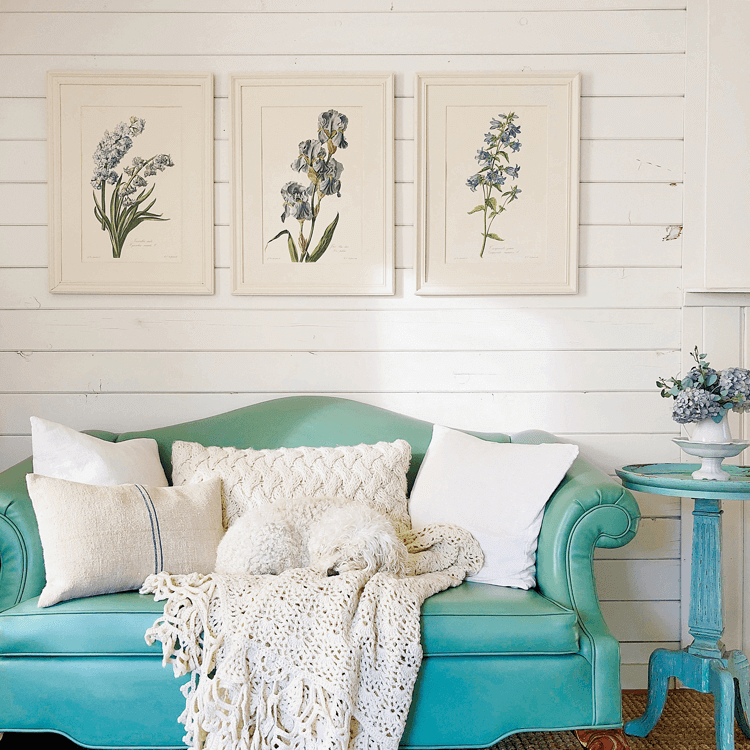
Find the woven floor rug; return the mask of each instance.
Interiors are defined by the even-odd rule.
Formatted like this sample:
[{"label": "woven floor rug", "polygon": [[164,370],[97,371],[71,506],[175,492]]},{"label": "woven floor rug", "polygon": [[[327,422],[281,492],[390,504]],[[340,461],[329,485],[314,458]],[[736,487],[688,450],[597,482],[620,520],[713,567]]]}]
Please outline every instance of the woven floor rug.
[{"label": "woven floor rug", "polygon": [[[628,737],[632,750],[716,750],[715,740],[712,697],[689,690],[670,691],[665,709],[659,722],[647,739]],[[494,746],[493,750],[582,750],[571,732],[527,733],[513,735]],[[40,734],[34,735],[8,733],[0,744],[1,750],[29,750],[31,737],[46,750],[73,750],[78,746],[56,734]],[[623,712],[626,720],[642,715],[646,702],[646,693],[624,693],[623,698]],[[750,750],[750,743],[737,728],[735,738],[735,750]]]},{"label": "woven floor rug", "polygon": [[[647,738],[627,737],[632,750],[716,750],[713,710],[713,697],[709,694],[703,694],[690,690],[669,690],[668,699],[660,720]],[[541,733],[515,734],[494,746],[493,750],[582,750],[572,733]],[[623,693],[623,713],[625,721],[641,716],[645,708],[647,697],[645,693]],[[750,742],[736,726],[735,739],[735,750],[750,750]]]}]

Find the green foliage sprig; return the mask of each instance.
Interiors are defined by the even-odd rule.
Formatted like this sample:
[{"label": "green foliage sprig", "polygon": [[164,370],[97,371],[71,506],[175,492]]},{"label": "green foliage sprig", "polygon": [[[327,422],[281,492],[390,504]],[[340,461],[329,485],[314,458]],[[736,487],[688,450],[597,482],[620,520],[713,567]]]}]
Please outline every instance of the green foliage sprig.
[{"label": "green foliage sprig", "polygon": [[706,359],[707,355],[699,352],[697,345],[691,355],[696,363],[684,378],[674,377],[656,380],[656,384],[661,390],[661,397],[675,399],[672,418],[679,423],[697,422],[708,417],[719,423],[729,411],[742,412],[750,410],[750,370],[735,367],[720,371],[714,370]]}]

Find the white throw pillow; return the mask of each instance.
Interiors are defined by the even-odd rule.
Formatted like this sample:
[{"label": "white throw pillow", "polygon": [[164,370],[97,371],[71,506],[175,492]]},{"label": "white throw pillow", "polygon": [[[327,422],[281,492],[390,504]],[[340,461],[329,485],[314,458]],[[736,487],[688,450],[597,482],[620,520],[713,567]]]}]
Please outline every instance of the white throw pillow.
[{"label": "white throw pillow", "polygon": [[174,485],[200,481],[216,476],[221,476],[225,529],[247,510],[282,499],[323,496],[362,501],[389,517],[399,534],[409,529],[406,492],[408,471],[411,459],[411,446],[405,439],[371,445],[285,448],[257,450],[228,447],[205,447],[197,443],[175,441],[172,448],[172,480]]},{"label": "white throw pillow", "polygon": [[137,483],[160,487],[168,487],[168,482],[159,458],[158,446],[155,440],[148,438],[140,438],[114,443],[85,434],[60,424],[36,417],[31,417],[33,468],[35,474],[93,485],[111,485]]},{"label": "white throw pillow", "polygon": [[140,588],[147,575],[165,571],[173,574],[210,573],[214,569],[218,544],[222,537],[220,480],[179,487],[150,487],[138,484],[96,486],[30,474],[26,476],[28,489],[37,520],[45,564],[46,584],[39,598],[38,607],[46,607],[65,600]]},{"label": "white throw pillow", "polygon": [[452,523],[466,528],[477,540],[485,553],[485,565],[479,572],[466,579],[490,584],[529,589],[535,585],[537,543],[545,505],[578,454],[578,445],[558,443],[535,445],[491,442],[435,424],[431,442],[421,465],[409,499],[409,510],[413,528],[418,529],[433,523]]}]

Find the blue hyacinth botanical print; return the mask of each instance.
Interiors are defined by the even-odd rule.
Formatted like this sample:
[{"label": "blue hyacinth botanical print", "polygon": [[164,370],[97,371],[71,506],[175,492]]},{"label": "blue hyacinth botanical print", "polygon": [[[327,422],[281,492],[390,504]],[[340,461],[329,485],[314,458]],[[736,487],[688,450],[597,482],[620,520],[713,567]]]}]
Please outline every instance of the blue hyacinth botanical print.
[{"label": "blue hyacinth botanical print", "polygon": [[[125,155],[133,145],[133,139],[142,133],[145,127],[145,120],[132,116],[129,123],[120,122],[112,132],[106,131],[93,156],[95,168],[91,183],[94,190],[94,214],[102,229],[109,233],[114,258],[120,258],[126,238],[135,228],[145,221],[168,221],[162,215],[150,212],[157,199],[151,200],[146,207],[142,207],[152,194],[155,184],[148,189],[147,178],[175,165],[168,154],[157,154],[147,159],[137,156],[133,158],[131,165],[123,168],[122,173],[118,173],[116,169]],[[107,195],[106,185],[113,186],[111,195]]]},{"label": "blue hyacinth botanical print", "polygon": [[281,230],[267,244],[286,234],[291,262],[317,262],[329,247],[339,220],[339,214],[330,222],[315,246],[313,248],[313,235],[323,199],[335,195],[341,198],[341,178],[344,166],[333,156],[338,150],[348,148],[345,133],[349,118],[332,108],[321,113],[318,118],[318,129],[316,138],[303,141],[299,144],[299,155],[291,164],[292,170],[306,176],[310,183],[306,187],[295,181],[287,182],[281,189],[283,204],[281,222],[291,217],[299,222],[299,233],[296,240],[288,229]]},{"label": "blue hyacinth botanical print", "polygon": [[[509,205],[518,198],[521,192],[517,185],[506,189],[505,183],[509,178],[514,180],[519,177],[520,165],[510,166],[510,153],[517,153],[522,146],[518,139],[521,129],[514,121],[519,117],[511,111],[508,115],[502,114],[490,120],[490,132],[485,134],[483,146],[477,152],[476,158],[480,168],[478,172],[468,178],[466,184],[475,193],[481,186],[483,202],[472,209],[468,214],[483,213],[483,230],[480,257],[483,257],[488,239],[505,241],[491,230],[492,224],[499,215],[507,210]],[[497,191],[497,196],[493,195],[493,191]]]}]

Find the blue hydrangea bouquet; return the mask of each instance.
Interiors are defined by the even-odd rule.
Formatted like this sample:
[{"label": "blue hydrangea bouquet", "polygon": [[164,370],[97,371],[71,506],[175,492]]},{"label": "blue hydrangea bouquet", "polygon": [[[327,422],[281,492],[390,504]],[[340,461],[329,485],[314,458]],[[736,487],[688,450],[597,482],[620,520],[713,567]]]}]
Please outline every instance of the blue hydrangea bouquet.
[{"label": "blue hydrangea bouquet", "polygon": [[730,411],[741,412],[750,411],[750,370],[734,367],[719,371],[712,369],[706,359],[706,353],[699,353],[697,345],[692,356],[696,363],[683,379],[673,377],[656,381],[657,387],[661,388],[661,397],[674,399],[672,419],[680,424],[700,422],[708,418],[719,424]]}]

